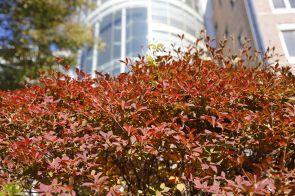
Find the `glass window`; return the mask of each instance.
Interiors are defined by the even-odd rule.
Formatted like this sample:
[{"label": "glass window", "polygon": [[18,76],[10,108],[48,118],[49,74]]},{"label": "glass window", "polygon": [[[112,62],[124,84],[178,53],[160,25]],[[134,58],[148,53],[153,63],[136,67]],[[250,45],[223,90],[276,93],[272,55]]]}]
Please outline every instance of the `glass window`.
[{"label": "glass window", "polygon": [[121,69],[120,71],[121,66],[119,62],[117,60],[113,60],[103,65],[100,65],[98,68],[98,70],[109,74],[115,75],[120,74]]},{"label": "glass window", "polygon": [[126,25],[126,39],[127,41],[131,39],[132,37],[132,23],[128,23],[130,24]]},{"label": "glass window", "polygon": [[105,48],[101,51],[99,51],[98,56],[98,65],[101,65],[107,63],[115,58],[120,58],[121,54],[121,33],[122,27],[121,29],[122,23],[122,13],[120,10],[112,14],[110,14],[102,18],[102,20],[100,24],[100,37],[105,44]]},{"label": "glass window", "polygon": [[242,33],[244,31],[240,31],[240,32],[237,38],[238,42],[240,48],[242,48],[243,44]]},{"label": "glass window", "polygon": [[127,13],[126,24],[127,22],[126,29],[126,55],[129,56],[133,57],[138,55],[138,54],[142,52],[142,48],[146,48],[147,46],[147,30],[148,32],[147,26],[148,28],[147,21],[147,9],[145,8],[129,8],[131,9],[127,9]]},{"label": "glass window", "polygon": [[114,45],[114,50],[113,57],[116,58],[120,58],[121,56],[121,44],[117,45]]},{"label": "glass window", "polygon": [[173,5],[169,5],[169,13],[172,13],[168,15],[169,17],[169,24],[172,26],[185,31],[192,35],[196,35],[197,31],[200,29],[200,25],[197,18],[183,10],[178,8]]},{"label": "glass window", "polygon": [[81,60],[81,69],[87,73],[90,74],[92,71],[92,60],[93,52],[92,48],[85,48],[82,53]]},{"label": "glass window", "polygon": [[167,15],[168,7],[169,6],[168,2],[165,1],[163,2],[152,1],[151,10],[152,8],[152,14],[159,15]]},{"label": "glass window", "polygon": [[291,8],[295,8],[295,0],[289,0],[289,1]]},{"label": "glass window", "polygon": [[127,56],[131,56],[132,54],[132,42],[131,41],[133,40],[128,40],[130,41],[126,42],[126,54]]},{"label": "glass window", "polygon": [[120,42],[121,42],[121,29],[115,29],[114,32],[114,42],[117,42],[115,43]]},{"label": "glass window", "polygon": [[126,40],[129,40],[133,38],[134,37],[146,37],[147,33],[147,12],[146,8],[134,8],[132,9],[128,9],[127,12],[127,20],[126,31],[127,37],[126,35]]},{"label": "glass window", "polygon": [[228,27],[227,25],[225,28],[224,36],[227,37],[229,36],[229,32]]},{"label": "glass window", "polygon": [[285,8],[290,9],[295,8],[295,0],[272,0],[274,7],[274,8],[279,9]]},{"label": "glass window", "polygon": [[100,34],[104,33],[104,31],[106,31],[112,27],[112,15],[109,15],[105,16],[102,20],[102,21],[100,25]]},{"label": "glass window", "polygon": [[114,66],[113,71],[112,69],[111,74],[115,75],[120,74],[121,69],[120,66]]},{"label": "glass window", "polygon": [[295,30],[287,30],[289,31],[285,31],[281,32],[283,33],[284,40],[286,45],[286,47],[288,51],[289,56],[294,57],[295,57]]},{"label": "glass window", "polygon": [[157,2],[152,2],[152,19],[153,21],[165,24],[169,23],[168,22],[168,7],[169,7],[167,3],[165,2],[161,3]]},{"label": "glass window", "polygon": [[143,21],[147,20],[147,13],[146,8],[131,8],[133,9],[128,9],[127,12],[127,21],[134,21],[132,22],[139,21]]},{"label": "glass window", "polygon": [[127,43],[126,44],[126,52],[127,56],[131,56],[131,57],[133,56],[134,57],[143,52],[144,52],[143,50],[147,48],[147,39],[137,38],[133,38],[132,40]]},{"label": "glass window", "polygon": [[118,12],[114,12],[116,13],[113,15],[114,19],[113,17],[113,22],[115,27],[121,27],[122,15],[121,11],[116,11]]},{"label": "glass window", "polygon": [[272,0],[273,2],[274,8],[285,8],[286,6],[284,0]]},{"label": "glass window", "polygon": [[99,52],[98,57],[98,64],[103,64],[109,61],[111,56],[110,55],[110,49],[107,45],[103,50],[102,52]]},{"label": "glass window", "polygon": [[146,37],[147,33],[147,24],[144,20],[144,22],[136,22],[132,23],[132,36],[135,37],[142,37],[142,38]]},{"label": "glass window", "polygon": [[233,9],[235,4],[235,0],[232,0],[230,1],[231,7]]},{"label": "glass window", "polygon": [[139,54],[142,50],[143,48],[147,46],[147,41],[145,39],[139,38],[135,38],[134,40],[133,38],[132,49],[132,53],[137,56],[137,54]]}]

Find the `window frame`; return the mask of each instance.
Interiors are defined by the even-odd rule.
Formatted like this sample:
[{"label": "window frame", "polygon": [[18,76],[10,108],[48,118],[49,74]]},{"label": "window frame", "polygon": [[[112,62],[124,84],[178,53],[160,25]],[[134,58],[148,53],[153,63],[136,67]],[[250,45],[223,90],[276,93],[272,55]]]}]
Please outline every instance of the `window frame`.
[{"label": "window frame", "polygon": [[283,50],[285,56],[289,64],[290,63],[292,64],[295,63],[295,56],[290,56],[289,51],[287,47],[285,39],[283,33],[283,31],[295,31],[295,23],[292,23],[288,24],[282,24],[278,25],[279,32],[279,36],[280,40]]},{"label": "window frame", "polygon": [[285,8],[275,8],[273,1],[274,0],[269,0],[269,1],[271,8],[272,12],[276,14],[282,14],[295,13],[295,8],[292,8],[290,3],[289,0],[283,0],[286,6]]}]

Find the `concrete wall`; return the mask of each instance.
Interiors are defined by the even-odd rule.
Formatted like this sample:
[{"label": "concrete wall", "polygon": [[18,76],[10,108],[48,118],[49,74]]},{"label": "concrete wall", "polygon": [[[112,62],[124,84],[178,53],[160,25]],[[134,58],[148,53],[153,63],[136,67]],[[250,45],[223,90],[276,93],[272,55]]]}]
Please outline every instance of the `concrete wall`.
[{"label": "concrete wall", "polygon": [[[239,45],[238,36],[241,34],[253,40],[252,45],[258,50],[264,49],[275,46],[277,54],[281,55],[279,58],[281,65],[291,65],[294,73],[295,73],[295,58],[287,58],[285,44],[282,37],[281,30],[291,25],[295,28],[295,9],[273,9],[272,0],[212,0],[213,6],[213,24],[215,24],[216,35],[216,39],[219,40],[223,39],[227,27],[230,36],[231,34],[234,38],[234,43],[228,46],[235,52],[239,51]],[[249,5],[252,5],[253,12],[249,14]],[[257,27],[253,26],[253,19],[256,20]],[[259,48],[258,42],[260,42],[261,48]]]},{"label": "concrete wall", "polygon": [[[225,38],[226,30],[228,33],[227,37],[229,41],[228,48],[232,49],[232,53],[237,53],[241,47],[240,43],[244,38],[253,39],[249,22],[244,2],[243,0],[229,1],[231,0],[212,0],[213,6],[213,23],[215,30],[216,40],[221,40]],[[252,46],[254,46],[254,42],[252,42]]]},{"label": "concrete wall", "polygon": [[278,10],[273,8],[272,1],[270,0],[254,0],[253,5],[256,13],[257,21],[260,30],[262,41],[265,47],[266,48],[275,46],[278,53],[281,54],[280,61],[282,65],[292,64],[294,70],[295,61],[291,60],[286,57],[286,52],[283,47],[284,47],[284,42],[281,36],[281,30],[282,26],[291,25],[295,25],[295,9],[292,10],[288,9],[284,9]]}]

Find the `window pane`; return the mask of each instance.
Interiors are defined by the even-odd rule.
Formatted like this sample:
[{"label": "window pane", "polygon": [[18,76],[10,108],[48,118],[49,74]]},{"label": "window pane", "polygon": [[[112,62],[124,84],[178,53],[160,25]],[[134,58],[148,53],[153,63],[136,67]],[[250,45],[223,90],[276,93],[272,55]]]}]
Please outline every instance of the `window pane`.
[{"label": "window pane", "polygon": [[147,9],[145,8],[129,8],[131,9],[127,9],[127,17],[126,24],[127,22],[126,29],[126,55],[130,57],[137,56],[138,53],[141,53],[141,48],[147,46],[147,40],[146,38],[148,29],[147,28]]},{"label": "window pane", "polygon": [[82,67],[81,65],[82,70],[86,72],[87,73],[91,73],[92,71],[92,60],[93,52],[92,48],[87,48],[83,50],[82,55],[81,63]]},{"label": "window pane", "polygon": [[111,70],[111,74],[115,75],[120,74],[120,66],[118,65],[116,66],[114,66],[112,72]]},{"label": "window pane", "polygon": [[131,40],[127,42],[126,45],[126,52],[127,56],[131,56],[132,52],[132,45],[131,41],[133,40]]},{"label": "window pane", "polygon": [[295,0],[289,0],[291,8],[295,8]]},{"label": "window pane", "polygon": [[134,8],[132,9],[128,9],[127,12],[127,22],[132,21],[143,21],[147,20],[147,12],[146,8]]},{"label": "window pane", "polygon": [[111,57],[111,47],[112,43],[111,36],[111,28],[104,28],[100,30],[100,36],[101,40],[105,43],[105,48],[104,46],[103,50],[98,53],[98,64],[103,64],[109,61]]},{"label": "window pane", "polygon": [[121,42],[121,29],[114,29],[114,42]]},{"label": "window pane", "polygon": [[285,8],[286,6],[284,0],[273,0],[274,9],[275,8]]},{"label": "window pane", "polygon": [[132,23],[128,23],[130,24],[126,25],[126,40],[130,40],[128,39],[132,38]]},{"label": "window pane", "polygon": [[105,16],[102,20],[102,21],[100,25],[100,32],[101,34],[108,30],[110,30],[112,26],[112,15],[109,15]]},{"label": "window pane", "polygon": [[126,39],[128,40],[133,36],[137,37],[140,36],[145,37],[147,33],[147,12],[146,8],[134,8],[132,9],[128,9],[127,12],[127,24],[126,29],[127,35]]},{"label": "window pane", "polygon": [[289,55],[290,56],[295,57],[295,30],[291,31],[291,30],[289,31],[283,31],[283,34],[285,42]]},{"label": "window pane", "polygon": [[115,27],[120,28],[121,26],[121,19],[122,21],[121,17],[122,13],[121,15],[121,11],[117,11],[113,16],[114,16],[113,20],[114,24]]},{"label": "window pane", "polygon": [[231,6],[231,8],[234,8],[235,4],[235,0],[231,0],[230,2]]},{"label": "window pane", "polygon": [[120,52],[121,34],[121,29],[122,23],[121,25],[122,18],[122,14],[121,10],[116,12],[108,15],[104,17],[103,18],[100,24],[100,32],[99,36],[101,40],[105,43],[105,48],[104,46],[103,50],[98,52],[98,64],[99,66],[104,64],[107,63],[115,58],[117,59],[121,56]]},{"label": "window pane", "polygon": [[143,39],[140,38],[136,38],[132,40],[132,54],[133,56],[137,56],[138,54],[142,53],[143,49],[147,46],[147,41]]},{"label": "window pane", "polygon": [[113,58],[117,58],[115,59],[120,58],[121,54],[121,45],[114,45],[114,49],[113,53],[114,51]]},{"label": "window pane", "polygon": [[144,38],[147,34],[147,23],[143,22],[145,23],[141,22],[134,22],[132,25],[132,36],[135,37],[142,37]]}]

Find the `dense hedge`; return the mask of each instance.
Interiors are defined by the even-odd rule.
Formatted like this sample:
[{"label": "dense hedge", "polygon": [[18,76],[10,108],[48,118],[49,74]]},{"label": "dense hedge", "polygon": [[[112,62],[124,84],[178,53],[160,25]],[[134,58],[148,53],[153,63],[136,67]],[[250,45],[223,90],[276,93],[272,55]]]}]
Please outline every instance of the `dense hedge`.
[{"label": "dense hedge", "polygon": [[[0,182],[4,191],[12,186],[19,191],[33,191],[41,193],[67,193],[83,195],[96,195],[142,194],[161,194],[165,195],[191,193],[241,194],[245,193],[262,194],[295,194],[295,171],[294,167],[295,151],[295,107],[294,103],[295,79],[287,69],[277,66],[265,68],[266,63],[251,57],[248,49],[244,49],[239,57],[228,58],[222,56],[224,50],[211,48],[207,45],[212,60],[202,60],[203,52],[190,45],[185,51],[175,49],[173,53],[164,53],[159,45],[153,47],[154,55],[141,57],[135,62],[124,62],[133,65],[130,73],[115,77],[99,74],[93,79],[79,71],[77,80],[56,72],[50,77],[41,78],[40,85],[27,87],[26,89],[0,93]],[[256,63],[260,66],[245,67],[250,63]]]}]

